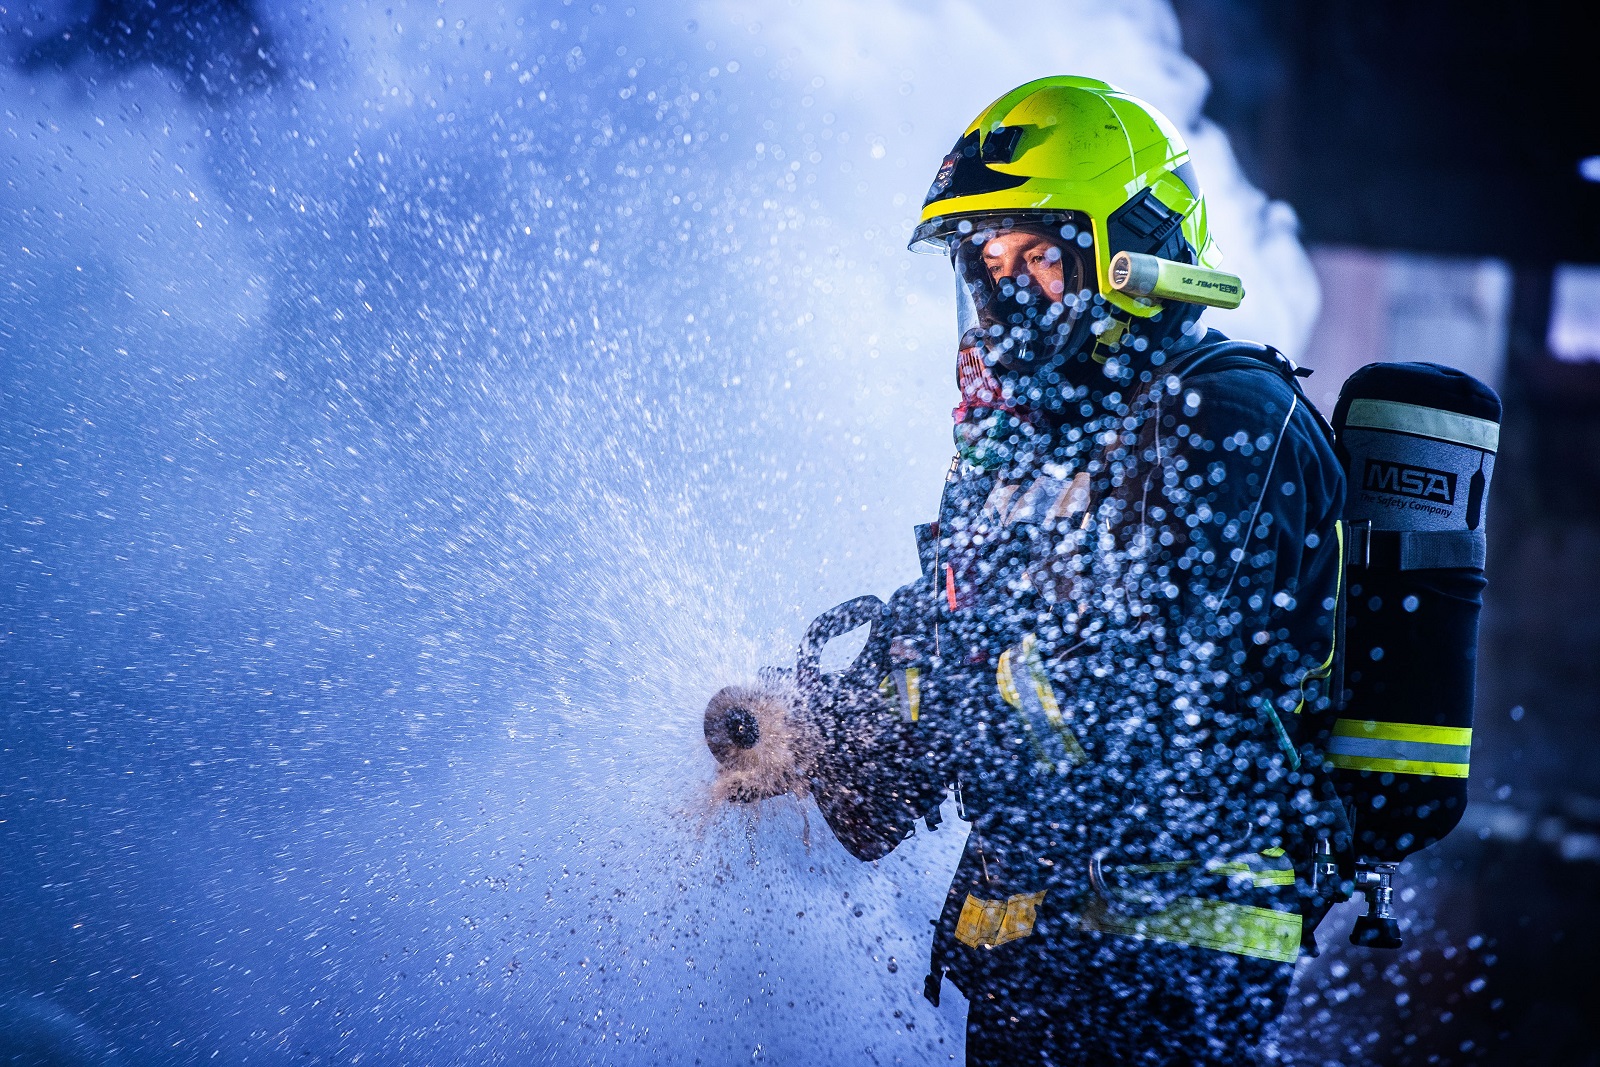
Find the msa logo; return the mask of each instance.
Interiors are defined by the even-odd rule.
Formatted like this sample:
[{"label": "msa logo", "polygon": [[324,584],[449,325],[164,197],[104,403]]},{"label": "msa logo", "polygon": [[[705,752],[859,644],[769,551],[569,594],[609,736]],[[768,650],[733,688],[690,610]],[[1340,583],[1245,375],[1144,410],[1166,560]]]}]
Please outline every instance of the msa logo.
[{"label": "msa logo", "polygon": [[1391,493],[1449,505],[1454,505],[1456,489],[1456,475],[1452,473],[1378,460],[1368,459],[1365,466],[1364,490]]}]

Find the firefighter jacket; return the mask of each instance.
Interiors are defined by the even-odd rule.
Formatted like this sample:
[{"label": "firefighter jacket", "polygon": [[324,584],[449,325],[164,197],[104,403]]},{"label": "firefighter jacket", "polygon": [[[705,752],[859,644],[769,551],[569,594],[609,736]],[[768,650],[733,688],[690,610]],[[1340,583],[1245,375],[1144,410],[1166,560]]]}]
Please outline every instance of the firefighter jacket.
[{"label": "firefighter jacket", "polygon": [[1048,424],[1001,421],[1004,460],[987,469],[958,461],[949,472],[936,529],[928,530],[923,577],[891,598],[890,674],[906,727],[895,792],[923,802],[952,788],[973,828],[935,935],[934,964],[966,990],[996,969],[1027,969],[1066,931],[1093,930],[1168,941],[1283,962],[1294,960],[1302,937],[1294,867],[1333,818],[1314,740],[1326,725],[1342,557],[1335,524],[1343,503],[1343,475],[1319,416],[1265,348],[1244,354],[1215,331],[1168,367],[1147,364],[1082,392]]}]

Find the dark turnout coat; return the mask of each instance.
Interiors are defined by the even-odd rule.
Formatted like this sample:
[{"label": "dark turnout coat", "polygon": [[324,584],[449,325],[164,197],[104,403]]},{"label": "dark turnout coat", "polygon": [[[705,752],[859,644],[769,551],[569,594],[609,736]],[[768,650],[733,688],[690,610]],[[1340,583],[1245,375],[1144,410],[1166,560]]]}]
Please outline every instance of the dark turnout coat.
[{"label": "dark turnout coat", "polygon": [[[888,655],[902,713],[888,787],[904,812],[925,813],[952,787],[973,829],[937,927],[929,994],[946,974],[973,1000],[974,1021],[993,1003],[1017,1004],[1075,1002],[1081,1028],[1106,1028],[1093,1003],[1158,988],[1229,987],[1228,996],[1280,1006],[1302,931],[1295,866],[1306,867],[1312,838],[1339,822],[1314,741],[1326,726],[1342,556],[1336,524],[1343,502],[1343,476],[1322,422],[1270,349],[1233,344],[1214,332],[1181,357],[1104,381],[1044,426],[1001,421],[1006,459],[993,470],[953,465],[936,527],[926,530],[923,577],[891,599]],[[1223,979],[1189,980],[1226,958],[1234,977],[1277,993],[1244,995]],[[1174,952],[1184,959],[1122,987],[1108,977]],[[1182,998],[1171,1018],[1225,1015]],[[1082,984],[1091,957],[1102,977]]]}]

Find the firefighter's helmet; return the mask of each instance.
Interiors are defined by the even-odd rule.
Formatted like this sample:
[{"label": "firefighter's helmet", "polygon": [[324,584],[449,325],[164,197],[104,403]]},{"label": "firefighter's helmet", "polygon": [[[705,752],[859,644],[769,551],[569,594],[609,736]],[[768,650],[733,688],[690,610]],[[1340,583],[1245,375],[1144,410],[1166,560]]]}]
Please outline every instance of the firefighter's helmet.
[{"label": "firefighter's helmet", "polygon": [[[1045,367],[1091,353],[1100,361],[1123,344],[1158,350],[1192,327],[1209,298],[1165,299],[1167,289],[1130,285],[1126,252],[1136,257],[1134,274],[1185,265],[1207,287],[1222,258],[1209,232],[1205,205],[1185,142],[1175,126],[1154,107],[1096,79],[1062,76],[1036,80],[1014,89],[986,108],[965,130],[939,168],[910,244],[913,249],[950,253],[961,281],[963,348],[970,346],[980,327],[990,338],[990,365],[1038,379]],[[1018,277],[1001,276],[992,256],[985,267],[985,250],[998,238],[1018,231],[1047,239],[1060,251],[1062,277],[1053,281],[1061,296],[1044,291],[1018,267]]]}]

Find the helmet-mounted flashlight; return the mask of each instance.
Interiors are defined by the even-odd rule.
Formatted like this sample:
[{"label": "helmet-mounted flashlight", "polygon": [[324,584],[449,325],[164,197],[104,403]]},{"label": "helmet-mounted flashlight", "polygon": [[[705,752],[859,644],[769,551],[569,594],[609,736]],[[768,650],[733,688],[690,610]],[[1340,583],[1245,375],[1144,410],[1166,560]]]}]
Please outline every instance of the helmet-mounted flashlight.
[{"label": "helmet-mounted flashlight", "polygon": [[1120,251],[1110,261],[1109,278],[1112,288],[1128,295],[1143,298],[1153,297],[1227,309],[1237,308],[1243,299],[1244,289],[1240,278],[1230,273],[1160,258],[1152,255]]}]

